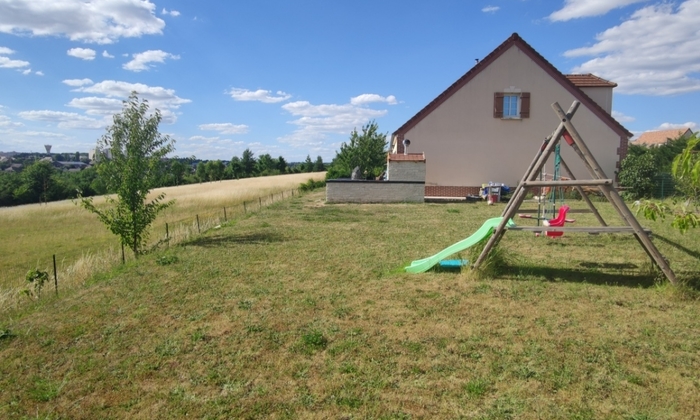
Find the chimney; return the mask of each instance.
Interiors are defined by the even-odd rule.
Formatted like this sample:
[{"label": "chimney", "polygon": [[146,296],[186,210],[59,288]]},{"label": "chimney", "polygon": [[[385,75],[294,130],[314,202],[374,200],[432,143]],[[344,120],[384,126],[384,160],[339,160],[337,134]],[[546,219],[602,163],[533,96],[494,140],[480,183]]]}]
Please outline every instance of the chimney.
[{"label": "chimney", "polygon": [[408,155],[408,148],[410,144],[411,143],[409,139],[404,139],[402,143],[403,143],[404,149],[404,155]]}]

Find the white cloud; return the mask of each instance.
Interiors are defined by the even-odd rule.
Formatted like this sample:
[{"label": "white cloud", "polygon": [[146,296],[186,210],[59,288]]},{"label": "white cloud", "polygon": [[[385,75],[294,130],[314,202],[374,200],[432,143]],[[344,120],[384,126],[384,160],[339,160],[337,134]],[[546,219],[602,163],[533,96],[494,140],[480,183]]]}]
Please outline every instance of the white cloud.
[{"label": "white cloud", "polygon": [[68,129],[100,129],[105,128],[108,124],[104,119],[98,120],[80,115],[75,113],[53,111],[47,110],[42,110],[40,111],[30,111],[20,112],[19,116],[24,119],[34,121],[38,121],[56,123],[59,128]]},{"label": "white cloud", "polygon": [[248,133],[249,129],[247,125],[243,124],[237,125],[230,123],[212,123],[208,124],[203,124],[198,126],[200,130],[214,131],[218,131],[222,134],[244,134]]},{"label": "white cloud", "polygon": [[102,52],[102,56],[105,58],[114,58],[114,55],[109,54],[107,50],[105,50]]},{"label": "white cloud", "polygon": [[73,48],[67,51],[67,53],[70,56],[78,58],[85,60],[94,60],[96,54],[95,50],[87,48]]},{"label": "white cloud", "polygon": [[17,122],[13,122],[10,118],[4,115],[0,115],[0,127],[18,127],[22,126],[22,124]]},{"label": "white cloud", "polygon": [[275,95],[270,91],[261,89],[254,91],[247,90],[247,89],[234,88],[227,92],[235,101],[257,101],[265,103],[280,103],[292,97],[288,94],[282,91],[277,91]]},{"label": "white cloud", "polygon": [[95,97],[85,97],[81,98],[75,98],[70,101],[67,106],[84,110],[90,115],[112,115],[121,111],[123,107],[123,101],[118,99]]},{"label": "white cloud", "polygon": [[85,79],[67,79],[62,81],[62,83],[66,84],[66,85],[74,87],[78,87],[93,84],[92,80],[88,78],[83,78]]},{"label": "white cloud", "polygon": [[670,4],[662,4],[645,7],[635,12],[628,20],[597,35],[597,41],[594,45],[566,51],[564,56],[571,57],[592,56],[593,58],[574,68],[572,73],[593,73],[612,81],[618,83],[617,93],[652,95],[670,95],[691,92],[700,90],[700,80],[697,76],[700,70],[700,0],[686,0],[676,9]]},{"label": "white cloud", "polygon": [[122,110],[122,100],[126,100],[133,91],[137,92],[140,99],[148,100],[150,109],[160,109],[164,124],[176,122],[177,116],[175,112],[180,106],[191,102],[191,100],[178,97],[174,90],[151,86],[139,83],[131,83],[111,80],[107,80],[88,86],[78,87],[75,91],[105,96],[103,97],[92,97],[76,98],[70,101],[68,106],[86,110],[89,115],[111,115]]},{"label": "white cloud", "polygon": [[499,10],[500,10],[500,7],[498,6],[487,6],[481,9],[481,11],[485,13],[494,13]]},{"label": "white cloud", "polygon": [[611,10],[624,7],[631,4],[642,2],[646,0],[566,0],[563,8],[552,13],[548,18],[552,21],[567,21],[573,19],[603,15]]},{"label": "white cloud", "polygon": [[95,1],[73,0],[14,0],[10,1],[0,1],[0,32],[12,34],[30,34],[36,36],[64,36],[74,41],[103,44],[112,43],[123,37],[139,37],[144,35],[161,34],[165,24],[163,20],[154,16],[155,5],[148,0],[109,0]]},{"label": "white cloud", "polygon": [[[7,57],[0,56],[0,68],[13,69],[17,69],[22,67],[26,67],[30,64],[28,61],[16,60],[12,60]],[[0,54],[9,55],[15,53],[11,49],[4,47],[0,47]]]},{"label": "white cloud", "polygon": [[172,59],[176,60],[181,57],[159,50],[149,50],[141,53],[133,54],[133,59],[122,66],[124,69],[136,72],[147,70],[155,66],[150,66],[149,63],[164,63],[166,59]]},{"label": "white cloud", "polygon": [[[296,131],[290,135],[277,139],[296,147],[304,147],[319,151],[324,145],[324,141],[330,133],[349,134],[353,129],[358,128],[369,121],[386,115],[387,110],[376,110],[363,106],[366,102],[356,100],[355,104],[351,103],[342,105],[332,104],[314,105],[306,101],[298,101],[285,104],[281,107],[297,118],[289,123],[298,126]],[[363,94],[355,98],[363,97]]]},{"label": "white cloud", "polygon": [[631,122],[635,121],[635,118],[631,116],[628,116],[620,112],[616,111],[613,110],[611,115],[612,115],[613,119],[614,117],[618,122],[623,123]]},{"label": "white cloud", "polygon": [[175,17],[180,16],[180,12],[175,10],[173,10],[169,11],[164,8],[163,7],[162,14],[167,15],[169,15]]},{"label": "white cloud", "polygon": [[35,74],[39,76],[44,76],[44,73],[41,71],[36,71]]},{"label": "white cloud", "polygon": [[22,72],[23,75],[27,75],[31,74],[32,69],[31,71],[31,69],[27,69],[23,71]]},{"label": "white cloud", "polygon": [[687,122],[685,123],[662,123],[656,128],[649,131],[667,130],[679,128],[690,128],[695,133],[698,128],[698,124],[694,122]]},{"label": "white cloud", "polygon": [[377,94],[362,94],[352,98],[350,102],[353,105],[363,105],[376,102],[386,103],[390,105],[394,105],[398,103],[397,102],[395,96],[391,95],[384,97]]}]

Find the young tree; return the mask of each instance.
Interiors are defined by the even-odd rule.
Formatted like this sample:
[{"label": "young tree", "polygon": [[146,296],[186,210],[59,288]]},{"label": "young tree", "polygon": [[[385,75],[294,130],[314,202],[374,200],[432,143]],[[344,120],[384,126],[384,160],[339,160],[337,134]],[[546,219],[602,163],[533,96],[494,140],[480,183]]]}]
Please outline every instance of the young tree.
[{"label": "young tree", "polygon": [[336,155],[326,175],[326,179],[331,179],[343,177],[349,177],[355,167],[359,167],[362,173],[369,177],[373,178],[379,175],[384,171],[386,163],[386,151],[387,145],[386,134],[378,133],[378,125],[374,120],[362,127],[362,132],[360,135],[355,128],[351,134],[349,143],[343,143],[340,150]]},{"label": "young tree", "polygon": [[161,194],[147,202],[147,195],[156,182],[160,160],[174,150],[174,141],[158,132],[158,126],[162,118],[158,108],[152,115],[148,115],[149,106],[146,100],[139,101],[136,91],[132,93],[124,103],[122,112],[114,115],[113,125],[107,128],[107,132],[98,142],[98,150],[110,150],[111,159],[102,158],[97,166],[98,173],[107,185],[109,191],[116,191],[117,199],[107,196],[105,201],[112,206],[105,209],[96,207],[91,198],[80,197],[79,204],[96,215],[114,234],[119,236],[122,244],[128,246],[136,257],[142,254],[148,238],[148,229],[159,212],[172,205],[173,201],[164,202],[165,194]]}]

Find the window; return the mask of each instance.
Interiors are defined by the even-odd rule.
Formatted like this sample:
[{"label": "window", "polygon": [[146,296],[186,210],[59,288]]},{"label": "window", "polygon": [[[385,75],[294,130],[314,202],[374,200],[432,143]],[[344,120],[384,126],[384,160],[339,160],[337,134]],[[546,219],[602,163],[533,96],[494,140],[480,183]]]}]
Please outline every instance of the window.
[{"label": "window", "polygon": [[516,119],[529,118],[530,110],[530,92],[496,92],[494,95],[494,118],[509,119]]}]

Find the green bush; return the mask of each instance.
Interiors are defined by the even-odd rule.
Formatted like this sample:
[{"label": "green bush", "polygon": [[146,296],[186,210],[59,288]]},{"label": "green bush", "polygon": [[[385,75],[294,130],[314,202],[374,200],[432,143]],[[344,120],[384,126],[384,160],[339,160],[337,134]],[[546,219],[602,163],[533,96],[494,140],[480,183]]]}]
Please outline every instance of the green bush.
[{"label": "green bush", "polygon": [[619,176],[620,184],[627,189],[624,193],[632,199],[652,197],[655,189],[654,177],[659,173],[659,167],[652,153],[649,151],[645,153],[637,155],[629,155],[622,161]]},{"label": "green bush", "polygon": [[310,179],[305,183],[300,184],[299,189],[300,191],[305,192],[312,191],[318,188],[322,188],[326,186],[326,184],[325,180],[316,181],[312,179]]}]

